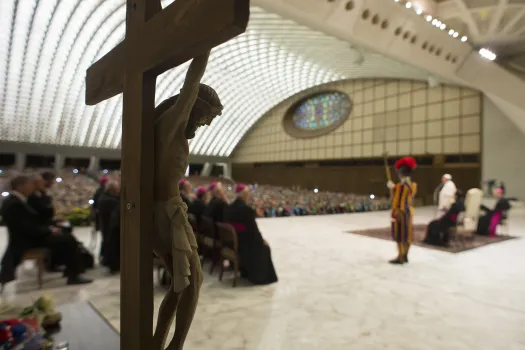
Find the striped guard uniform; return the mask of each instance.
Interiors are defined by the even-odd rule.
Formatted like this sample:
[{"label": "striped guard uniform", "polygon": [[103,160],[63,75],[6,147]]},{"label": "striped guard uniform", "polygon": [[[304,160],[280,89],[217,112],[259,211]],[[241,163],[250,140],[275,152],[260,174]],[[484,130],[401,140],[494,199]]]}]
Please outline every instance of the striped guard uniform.
[{"label": "striped guard uniform", "polygon": [[409,179],[411,178],[404,178],[400,183],[396,184],[393,190],[391,215],[392,219],[392,235],[393,239],[398,245],[399,257],[406,259],[410,245],[412,241],[413,231],[413,217],[414,213],[413,204],[413,199],[417,192],[417,184]]}]

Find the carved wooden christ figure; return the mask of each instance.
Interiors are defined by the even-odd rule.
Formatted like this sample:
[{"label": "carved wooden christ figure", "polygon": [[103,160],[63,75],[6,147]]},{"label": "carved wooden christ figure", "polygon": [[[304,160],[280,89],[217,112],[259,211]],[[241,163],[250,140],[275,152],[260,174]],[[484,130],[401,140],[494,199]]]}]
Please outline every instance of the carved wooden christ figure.
[{"label": "carved wooden christ figure", "polygon": [[[86,104],[94,105],[123,92],[122,153],[121,268],[121,348],[128,350],[158,350],[163,348],[167,331],[177,309],[175,336],[168,349],[181,349],[194,315],[202,276],[195,249],[196,242],[186,217],[186,210],[180,198],[177,183],[186,170],[188,151],[188,140],[199,126],[209,124],[223,109],[213,89],[200,84],[211,49],[246,31],[249,15],[249,0],[175,0],[163,10],[159,0],[127,0],[126,37],[122,42],[88,69],[86,79]],[[156,76],[185,62],[193,59],[180,94],[167,100],[155,109],[155,94]],[[153,320],[152,249],[163,259],[172,278],[173,284],[162,303],[156,331],[152,336]]]},{"label": "carved wooden christ figure", "polygon": [[161,304],[158,315],[157,325],[153,340],[153,349],[163,349],[166,337],[176,311],[176,325],[174,337],[167,349],[181,349],[190,327],[197,305],[202,278],[202,273],[195,235],[188,221],[186,204],[182,201],[179,190],[179,182],[184,176],[188,163],[189,148],[187,140],[194,137],[197,129],[201,126],[210,124],[216,116],[221,115],[223,107],[216,92],[210,86],[199,84],[206,68],[209,52],[194,59],[189,68],[180,94],[165,100],[156,109],[155,141],[154,222],[155,228],[153,240],[153,251],[164,263],[171,278],[171,285]]}]

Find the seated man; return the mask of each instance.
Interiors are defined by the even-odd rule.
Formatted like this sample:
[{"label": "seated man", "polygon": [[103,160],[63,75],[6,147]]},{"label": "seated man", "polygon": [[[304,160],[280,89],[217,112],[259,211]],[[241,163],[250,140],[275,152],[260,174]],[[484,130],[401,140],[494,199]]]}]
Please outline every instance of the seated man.
[{"label": "seated man", "polygon": [[191,184],[188,180],[182,179],[178,183],[180,195],[184,203],[189,207],[192,201],[193,201],[192,194],[192,186]]},{"label": "seated man", "polygon": [[[53,226],[59,229],[64,234],[72,234],[72,228],[70,224],[64,220],[62,220],[55,218],[55,210],[52,197],[48,194],[47,189],[51,187],[52,183],[48,184],[44,179],[43,176],[37,174],[33,178],[34,191],[27,199],[27,204],[38,214],[37,219],[39,224],[46,226]],[[60,255],[59,252],[51,251],[47,267],[50,272],[55,272],[59,270],[59,266],[63,265],[65,261],[63,256]]]},{"label": "seated man", "polygon": [[28,196],[27,201],[30,207],[34,209],[39,215],[40,222],[45,225],[51,225],[54,223],[54,219],[55,211],[53,205],[51,196],[46,192],[45,186],[45,182],[41,175],[35,175],[33,178],[35,191],[30,195]]},{"label": "seated man", "polygon": [[496,237],[496,230],[497,226],[501,223],[511,206],[508,200],[504,196],[504,191],[501,187],[493,188],[493,195],[497,201],[495,206],[492,210],[483,205],[480,208],[487,213],[479,218],[476,234],[483,235],[492,237]]},{"label": "seated man", "polygon": [[22,175],[14,178],[11,182],[12,191],[3,203],[0,211],[9,233],[9,240],[8,247],[2,260],[2,270],[0,274],[0,281],[3,285],[15,279],[16,268],[20,263],[24,253],[29,249],[40,248],[47,248],[60,254],[65,259],[67,283],[71,285],[90,283],[92,281],[79,276],[84,271],[77,241],[72,235],[63,234],[60,229],[49,225],[42,224],[37,212],[27,204],[27,197],[34,192],[34,182],[27,176]]},{"label": "seated man", "polygon": [[200,222],[200,218],[204,213],[206,209],[206,204],[208,195],[208,191],[203,187],[199,187],[197,190],[196,197],[188,206],[188,213],[193,214],[198,222]]},{"label": "seated man", "polygon": [[223,216],[225,208],[228,206],[228,200],[222,186],[221,182],[215,182],[210,185],[208,190],[212,193],[212,197],[206,208],[203,215],[213,219],[214,222],[223,222]]},{"label": "seated man", "polygon": [[455,227],[457,223],[458,216],[460,213],[465,211],[464,200],[464,196],[462,192],[456,189],[455,195],[455,199],[443,216],[430,222],[427,228],[426,236],[423,242],[431,245],[448,247],[449,243],[449,232],[450,228]]},{"label": "seated man", "polygon": [[271,257],[271,251],[268,243],[263,239],[256,222],[256,213],[248,204],[250,197],[250,192],[249,188],[243,185],[236,185],[237,198],[224,212],[224,221],[233,225],[236,229],[238,236],[240,263],[240,270],[243,278],[247,279],[254,284],[261,285],[274,283],[278,280]]}]

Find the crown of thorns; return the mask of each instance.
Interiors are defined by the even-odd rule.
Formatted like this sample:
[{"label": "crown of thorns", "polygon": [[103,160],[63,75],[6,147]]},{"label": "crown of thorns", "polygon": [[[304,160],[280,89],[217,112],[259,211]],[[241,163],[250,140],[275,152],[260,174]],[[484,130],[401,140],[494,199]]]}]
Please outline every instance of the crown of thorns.
[{"label": "crown of thorns", "polygon": [[198,98],[204,101],[210,105],[215,108],[218,108],[222,110],[223,106],[217,93],[214,89],[207,85],[201,83],[199,86]]}]

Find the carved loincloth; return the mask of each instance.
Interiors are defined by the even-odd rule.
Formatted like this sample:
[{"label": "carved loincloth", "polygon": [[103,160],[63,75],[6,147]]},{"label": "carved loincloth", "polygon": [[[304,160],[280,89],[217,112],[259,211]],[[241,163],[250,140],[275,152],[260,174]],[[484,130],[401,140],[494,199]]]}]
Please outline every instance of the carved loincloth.
[{"label": "carved loincloth", "polygon": [[178,293],[185,289],[190,283],[189,278],[191,274],[190,265],[190,258],[197,247],[196,238],[188,221],[186,205],[179,196],[166,201],[156,202],[154,210],[155,236],[153,244],[154,251],[160,258],[171,253],[173,260],[173,279],[174,291]]}]

